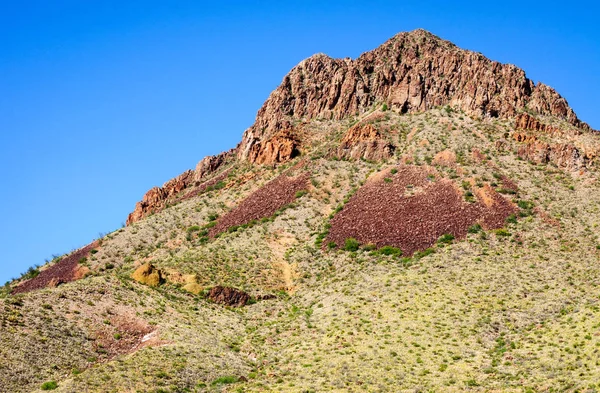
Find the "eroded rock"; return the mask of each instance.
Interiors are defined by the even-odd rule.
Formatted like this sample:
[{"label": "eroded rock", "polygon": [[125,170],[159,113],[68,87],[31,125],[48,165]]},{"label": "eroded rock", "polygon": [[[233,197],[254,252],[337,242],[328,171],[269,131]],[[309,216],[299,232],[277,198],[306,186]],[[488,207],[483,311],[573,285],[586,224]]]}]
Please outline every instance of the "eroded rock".
[{"label": "eroded rock", "polygon": [[216,286],[209,291],[208,298],[216,303],[234,307],[240,307],[245,306],[250,299],[250,296],[246,292],[230,287]]},{"label": "eroded rock", "polygon": [[353,159],[363,159],[373,161],[381,161],[393,156],[395,150],[395,146],[388,142],[372,124],[357,124],[349,129],[343,138],[337,151],[337,156]]}]

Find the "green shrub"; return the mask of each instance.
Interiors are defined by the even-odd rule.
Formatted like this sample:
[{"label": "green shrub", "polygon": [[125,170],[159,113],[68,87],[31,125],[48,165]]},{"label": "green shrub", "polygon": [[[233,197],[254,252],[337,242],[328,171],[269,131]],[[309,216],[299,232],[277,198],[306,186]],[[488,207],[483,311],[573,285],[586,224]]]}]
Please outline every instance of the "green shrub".
[{"label": "green shrub", "polygon": [[381,255],[391,256],[395,256],[397,257],[402,255],[402,250],[398,248],[391,246],[383,246],[376,252]]},{"label": "green shrub", "polygon": [[238,382],[238,378],[234,376],[225,376],[215,379],[211,384],[212,386],[224,384],[230,384]]},{"label": "green shrub", "polygon": [[395,168],[394,168],[393,169],[392,168],[390,172],[391,174],[395,174],[399,171]]},{"label": "green shrub", "polygon": [[187,230],[188,233],[199,231],[201,229],[200,226],[196,225],[189,227]]},{"label": "green shrub", "polygon": [[306,190],[299,190],[301,191],[297,191],[295,195],[295,198],[300,198],[308,193],[308,191]]},{"label": "green shrub", "polygon": [[345,243],[344,250],[349,251],[356,251],[359,249],[360,245],[360,243],[354,238],[347,238],[345,241]]},{"label": "green shrub", "polygon": [[382,111],[384,111],[384,112],[388,110],[388,106],[385,102],[382,107]]},{"label": "green shrub", "polygon": [[215,213],[210,213],[212,214],[209,214],[207,218],[208,218],[209,221],[213,221],[218,220],[216,219],[220,216],[219,215]]},{"label": "green shrub", "polygon": [[455,239],[454,235],[450,234],[444,234],[438,239],[438,243],[442,244],[446,244],[453,243],[451,242]]},{"label": "green shrub", "polygon": [[468,233],[477,233],[481,231],[482,229],[481,225],[477,223],[473,225],[468,228]]},{"label": "green shrub", "polygon": [[435,249],[431,248],[429,248],[422,251],[415,252],[412,256],[416,259],[420,259],[427,256],[432,254],[435,253]]},{"label": "green shrub", "polygon": [[44,382],[46,383],[42,384],[41,389],[46,391],[49,390],[54,390],[58,388],[58,385],[56,381],[50,381],[48,382]]},{"label": "green shrub", "polygon": [[499,229],[498,228],[495,232],[497,236],[500,236],[505,237],[510,236],[510,232],[503,228]]},{"label": "green shrub", "polygon": [[515,224],[517,223],[517,219],[516,215],[512,214],[506,218],[506,222],[508,223]]},{"label": "green shrub", "polygon": [[332,242],[329,242],[327,246],[328,246],[329,249],[332,249],[337,247],[337,244],[335,242],[331,241]]}]

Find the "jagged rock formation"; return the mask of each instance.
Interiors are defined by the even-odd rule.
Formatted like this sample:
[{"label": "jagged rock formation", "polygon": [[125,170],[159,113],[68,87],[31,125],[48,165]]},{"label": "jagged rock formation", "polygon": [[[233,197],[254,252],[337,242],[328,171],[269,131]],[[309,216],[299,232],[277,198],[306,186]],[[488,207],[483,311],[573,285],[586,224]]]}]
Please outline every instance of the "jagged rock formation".
[{"label": "jagged rock formation", "polygon": [[212,156],[208,156],[202,159],[197,165],[195,169],[194,178],[195,181],[198,182],[204,179],[209,175],[213,173],[228,161],[228,159],[232,157],[234,153],[234,149]]},{"label": "jagged rock formation", "polygon": [[[518,67],[489,60],[481,54],[462,49],[423,30],[417,30],[398,34],[373,51],[367,52],[356,59],[334,59],[322,54],[315,55],[301,62],[286,75],[278,88],[274,90],[258,112],[255,123],[245,131],[239,146],[227,152],[206,158],[199,162],[195,171],[188,171],[159,188],[150,189],[126,220],[128,225],[152,213],[163,209],[175,195],[193,184],[197,185],[228,162],[239,159],[253,163],[271,165],[289,161],[310,147],[310,135],[304,135],[303,121],[313,119],[340,119],[362,114],[377,104],[384,103],[393,110],[403,113],[420,112],[444,105],[449,105],[474,116],[511,118],[516,116],[516,128],[522,131],[541,132],[548,135],[575,136],[591,128],[587,124],[580,121],[565,99],[550,87],[540,83],[536,85]],[[553,161],[566,168],[580,168],[587,165],[591,154],[594,158],[597,153],[583,153],[574,145],[530,144],[539,140],[535,136],[524,132],[512,134],[516,141],[529,143],[520,150],[521,157],[537,162]],[[336,153],[340,156],[354,159],[381,160],[393,156],[394,146],[381,139],[377,131],[366,126],[349,129]],[[523,111],[557,118],[569,124],[569,128],[564,130],[545,124]],[[503,143],[499,142],[497,148],[504,149]]]},{"label": "jagged rock formation", "polygon": [[337,151],[337,156],[354,159],[364,159],[374,161],[378,161],[386,159],[392,156],[395,150],[395,146],[385,140],[377,129],[371,124],[364,125],[358,124],[349,129],[343,138]]},{"label": "jagged rock formation", "polygon": [[169,198],[173,197],[195,182],[194,181],[194,172],[189,170],[175,178],[168,181],[161,187],[155,187],[151,189],[146,193],[141,201],[137,203],[135,209],[128,217],[126,223],[128,225],[146,216],[163,208]]},{"label": "jagged rock formation", "polygon": [[520,113],[515,119],[515,129],[517,130],[532,131],[553,136],[559,136],[564,135],[575,136],[581,134],[581,130],[566,130],[543,123],[536,118],[532,116],[527,113]]},{"label": "jagged rock formation", "polygon": [[[593,162],[597,155],[597,147],[584,149],[587,152],[582,152],[580,148],[575,145],[579,138],[576,138],[582,134],[581,130],[573,129],[563,129],[543,123],[536,118],[526,113],[522,113],[515,118],[515,131],[513,134],[513,140],[524,144],[517,149],[517,154],[522,158],[538,164],[552,163],[556,166],[570,170],[579,170],[587,167]],[[542,136],[563,139],[568,141],[552,142],[540,141],[537,135]]]},{"label": "jagged rock formation", "polygon": [[287,161],[299,155],[299,149],[300,143],[297,137],[289,130],[283,130],[278,132],[266,141],[257,143],[249,146],[248,159],[252,162],[258,164],[273,164]]},{"label": "jagged rock formation", "polygon": [[419,112],[443,105],[450,105],[473,115],[508,118],[527,108],[539,114],[558,117],[579,128],[589,129],[588,125],[580,121],[565,99],[551,88],[541,83],[536,85],[526,77],[525,72],[513,65],[492,61],[478,53],[464,50],[423,30],[418,30],[408,33],[400,33],[376,49],[365,53],[355,60],[347,59],[334,59],[322,54],[315,55],[303,61],[291,70],[277,89],[273,91],[258,113],[255,124],[246,131],[238,148],[238,155],[253,162],[256,156],[250,154],[254,147],[269,139],[278,131],[290,128],[294,120],[321,118],[339,119],[362,113],[378,102],[386,102],[391,108],[403,112]]},{"label": "jagged rock formation", "polygon": [[246,305],[250,299],[250,296],[245,292],[234,288],[218,286],[211,288],[211,289],[208,295],[208,298],[216,303],[225,305],[233,307],[241,307]]}]

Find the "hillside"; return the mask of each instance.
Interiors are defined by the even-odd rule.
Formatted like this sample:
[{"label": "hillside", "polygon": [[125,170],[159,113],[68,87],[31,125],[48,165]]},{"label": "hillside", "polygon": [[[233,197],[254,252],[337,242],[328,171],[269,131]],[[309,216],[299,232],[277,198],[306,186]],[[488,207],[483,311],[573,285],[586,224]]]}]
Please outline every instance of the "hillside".
[{"label": "hillside", "polygon": [[600,298],[600,185],[598,181],[600,134],[579,119],[563,97],[546,85],[532,83],[520,69],[462,49],[423,30],[397,34],[380,47],[353,60],[314,55],[293,68],[259,111],[255,123],[244,132],[240,144],[228,152],[202,159],[196,167],[147,192],[127,218],[127,225],[10,283],[0,291],[0,392],[146,392],[499,391],[506,392],[595,391],[599,388]]}]

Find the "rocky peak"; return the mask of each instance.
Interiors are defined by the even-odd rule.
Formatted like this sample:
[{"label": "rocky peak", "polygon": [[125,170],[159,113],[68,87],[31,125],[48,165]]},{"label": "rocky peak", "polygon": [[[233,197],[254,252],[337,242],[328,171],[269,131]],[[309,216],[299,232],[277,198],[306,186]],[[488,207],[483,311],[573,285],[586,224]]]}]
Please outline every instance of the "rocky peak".
[{"label": "rocky peak", "polygon": [[589,129],[588,125],[580,121],[565,99],[551,88],[541,83],[537,84],[527,78],[524,71],[513,65],[500,63],[486,58],[482,54],[462,49],[422,29],[396,35],[376,49],[365,53],[356,59],[335,59],[323,54],[317,54],[302,61],[285,76],[280,86],[272,93],[259,111],[255,123],[245,133],[239,146],[238,157],[255,162],[250,153],[255,145],[263,143],[279,131],[292,128],[295,121],[314,118],[341,119],[363,113],[378,103],[385,103],[393,109],[405,113],[425,111],[438,106],[449,105],[472,115],[492,117],[511,118],[526,109],[541,115],[558,117],[579,128]]}]

